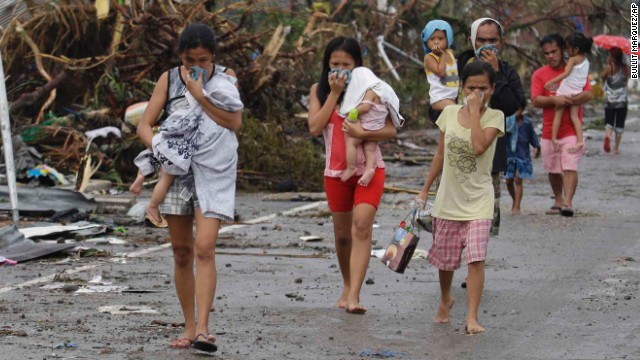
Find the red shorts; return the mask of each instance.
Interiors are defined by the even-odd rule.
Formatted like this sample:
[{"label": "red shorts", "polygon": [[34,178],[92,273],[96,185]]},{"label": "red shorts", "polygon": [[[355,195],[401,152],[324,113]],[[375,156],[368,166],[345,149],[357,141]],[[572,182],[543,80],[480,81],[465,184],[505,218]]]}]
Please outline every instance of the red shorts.
[{"label": "red shorts", "polygon": [[359,176],[353,176],[347,182],[342,182],[340,178],[328,177],[324,177],[325,190],[327,197],[329,207],[332,212],[348,212],[352,211],[354,207],[362,203],[370,204],[377,209],[379,205],[384,190],[385,172],[385,168],[376,168],[375,173],[371,180],[367,186],[358,185]]}]

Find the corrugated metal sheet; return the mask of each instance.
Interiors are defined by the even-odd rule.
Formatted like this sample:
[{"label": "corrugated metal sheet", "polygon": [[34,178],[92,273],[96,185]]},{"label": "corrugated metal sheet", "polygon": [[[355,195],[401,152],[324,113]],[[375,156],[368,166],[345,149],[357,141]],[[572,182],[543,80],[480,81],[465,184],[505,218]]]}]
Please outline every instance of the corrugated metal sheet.
[{"label": "corrugated metal sheet", "polygon": [[[15,16],[21,15],[23,19],[27,19],[30,15],[26,13],[27,7],[25,2],[21,0],[0,0],[0,27],[4,28]],[[34,0],[33,3],[36,4],[42,4],[47,2],[47,0]]]}]

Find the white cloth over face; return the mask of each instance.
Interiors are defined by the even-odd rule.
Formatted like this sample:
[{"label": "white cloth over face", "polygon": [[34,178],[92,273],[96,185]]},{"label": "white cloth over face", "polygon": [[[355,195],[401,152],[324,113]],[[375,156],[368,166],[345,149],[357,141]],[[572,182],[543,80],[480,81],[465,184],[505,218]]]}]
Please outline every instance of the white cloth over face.
[{"label": "white cloth over face", "polygon": [[357,106],[364,100],[365,94],[368,90],[373,90],[380,99],[380,103],[386,106],[389,110],[393,123],[397,127],[402,127],[405,120],[399,112],[400,101],[395,92],[390,85],[379,78],[369,69],[365,67],[357,67],[352,72],[352,77],[345,91],[344,97],[340,109],[340,114],[346,117],[349,111]]}]

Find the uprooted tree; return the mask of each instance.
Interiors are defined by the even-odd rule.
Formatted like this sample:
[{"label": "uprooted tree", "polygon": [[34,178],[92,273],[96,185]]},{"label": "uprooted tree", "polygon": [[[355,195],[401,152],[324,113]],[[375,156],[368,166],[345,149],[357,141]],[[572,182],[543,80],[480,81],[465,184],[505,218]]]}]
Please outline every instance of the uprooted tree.
[{"label": "uprooted tree", "polygon": [[[506,28],[504,57],[517,66],[525,83],[534,68],[541,63],[536,40],[549,31],[568,32],[579,28],[591,35],[604,32],[614,33],[624,27],[624,0],[518,1],[459,0],[391,1],[383,9],[376,0],[342,1],[333,8],[330,3],[288,1],[288,7],[275,5],[276,1],[243,1],[223,3],[207,0],[177,4],[169,0],[149,2],[141,0],[111,1],[109,12],[98,13],[96,5],[79,0],[47,2],[29,7],[25,13],[17,14],[1,33],[0,43],[6,76],[13,131],[43,152],[46,162],[64,173],[76,173],[88,153],[101,162],[99,175],[125,184],[135,175],[132,158],[142,149],[132,125],[123,122],[124,111],[131,104],[148,100],[158,77],[164,71],[180,63],[176,49],[178,35],[187,23],[202,22],[214,28],[220,40],[215,62],[234,68],[238,76],[240,89],[246,108],[243,128],[237,133],[240,141],[239,186],[246,188],[270,189],[282,181],[294,182],[299,189],[317,189],[321,186],[322,150],[308,135],[306,121],[306,97],[311,84],[317,81],[324,44],[337,34],[357,37],[363,45],[367,65],[392,84],[401,99],[401,110],[410,123],[424,124],[427,87],[422,66],[421,29],[427,21],[436,18],[448,20],[454,28],[457,50],[468,48],[469,25],[471,17],[491,16],[502,21]],[[99,140],[89,145],[84,131],[114,125],[122,130],[122,141]],[[390,61],[385,63],[379,48],[385,48]]]}]

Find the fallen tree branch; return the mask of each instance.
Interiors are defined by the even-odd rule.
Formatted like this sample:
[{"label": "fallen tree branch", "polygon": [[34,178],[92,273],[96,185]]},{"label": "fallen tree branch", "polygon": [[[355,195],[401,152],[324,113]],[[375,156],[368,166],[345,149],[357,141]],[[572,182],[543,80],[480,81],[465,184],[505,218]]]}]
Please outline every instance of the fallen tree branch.
[{"label": "fallen tree branch", "polygon": [[[36,66],[41,75],[46,79],[48,83],[52,81],[52,78],[49,74],[44,68],[42,62],[41,55],[40,51],[37,46],[30,37],[24,30],[21,23],[17,22],[16,31],[21,37],[26,44],[30,47],[34,54]],[[52,105],[55,100],[56,94],[56,87],[53,87],[50,92],[49,96],[41,108],[36,119],[36,124],[38,124],[41,119],[43,115],[45,110]]]},{"label": "fallen tree branch", "polygon": [[63,71],[57,75],[46,84],[43,86],[38,88],[34,91],[29,93],[22,94],[17,100],[12,102],[9,108],[9,110],[12,114],[26,107],[32,106],[46,96],[56,89],[59,84],[66,80],[68,76],[67,72]]}]

